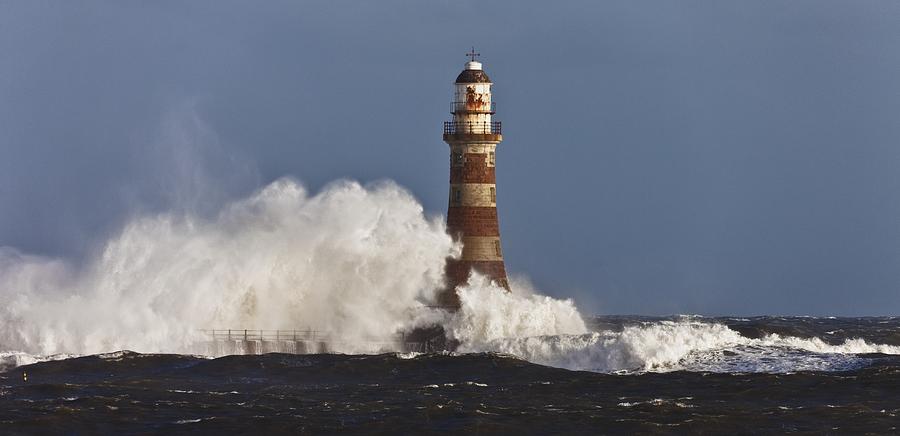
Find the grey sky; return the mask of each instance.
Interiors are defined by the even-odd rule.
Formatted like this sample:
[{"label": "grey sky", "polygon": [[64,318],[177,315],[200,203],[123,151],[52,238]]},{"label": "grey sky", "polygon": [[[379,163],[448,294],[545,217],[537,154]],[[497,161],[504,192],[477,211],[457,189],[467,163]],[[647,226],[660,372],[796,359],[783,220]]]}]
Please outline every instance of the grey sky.
[{"label": "grey sky", "polygon": [[448,2],[176,2],[0,2],[0,244],[32,253],[82,260],[131,214],[185,206],[205,211],[283,175],[295,176],[313,189],[342,176],[367,181],[390,178],[411,190],[431,213],[445,213],[448,147],[441,141],[441,122],[446,120],[452,82],[465,60],[462,54],[475,44],[492,79],[505,139],[498,151],[498,196],[507,268],[530,277],[538,287],[555,296],[573,296],[588,313],[653,313],[858,315],[900,314],[900,2],[893,0],[480,2]]}]

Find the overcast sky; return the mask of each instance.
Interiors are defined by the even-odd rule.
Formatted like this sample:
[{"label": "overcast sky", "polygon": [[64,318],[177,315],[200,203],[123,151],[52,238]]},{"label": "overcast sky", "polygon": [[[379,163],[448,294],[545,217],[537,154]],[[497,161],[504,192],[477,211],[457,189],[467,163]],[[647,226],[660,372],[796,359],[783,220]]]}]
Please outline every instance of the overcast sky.
[{"label": "overcast sky", "polygon": [[411,190],[430,214],[445,214],[449,149],[441,140],[441,122],[447,119],[452,82],[474,44],[492,80],[505,139],[498,149],[498,200],[507,269],[529,277],[550,295],[574,297],[587,313],[867,315],[900,314],[900,2],[895,0],[671,1],[413,1],[229,2],[0,1],[0,244],[35,254],[83,260],[133,214],[189,207],[204,214],[281,176],[293,176],[314,190],[335,179],[394,180]]}]

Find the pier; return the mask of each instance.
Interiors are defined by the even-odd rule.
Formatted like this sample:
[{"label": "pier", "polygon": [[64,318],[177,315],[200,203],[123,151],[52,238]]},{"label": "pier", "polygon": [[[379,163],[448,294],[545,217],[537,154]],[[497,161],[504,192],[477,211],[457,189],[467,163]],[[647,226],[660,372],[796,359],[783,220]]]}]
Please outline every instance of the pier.
[{"label": "pier", "polygon": [[213,356],[238,355],[253,355],[269,353],[310,354],[342,352],[342,350],[357,350],[369,353],[400,352],[418,352],[427,353],[440,351],[446,348],[442,331],[431,330],[419,331],[408,334],[396,334],[389,338],[351,341],[323,332],[311,329],[291,330],[233,329],[206,329],[201,331],[203,339],[197,351],[202,354]]}]

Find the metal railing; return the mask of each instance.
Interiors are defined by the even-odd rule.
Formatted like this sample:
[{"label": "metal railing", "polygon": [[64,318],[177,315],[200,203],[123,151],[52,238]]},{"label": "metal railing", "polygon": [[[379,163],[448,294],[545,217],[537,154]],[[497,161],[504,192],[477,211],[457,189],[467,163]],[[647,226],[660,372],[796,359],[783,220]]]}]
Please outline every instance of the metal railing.
[{"label": "metal railing", "polygon": [[487,104],[475,102],[455,101],[450,103],[450,110],[451,114],[464,113],[485,113],[494,114],[496,110],[496,105],[493,101]]},{"label": "metal railing", "polygon": [[[200,332],[206,334],[209,339],[215,341],[273,341],[277,342],[282,341],[329,341],[333,337],[328,333],[312,329],[298,330],[272,330],[250,329],[201,329]],[[391,340],[402,342],[407,340],[407,334],[403,333],[392,334]],[[429,307],[442,308],[445,306],[430,306]]]},{"label": "metal railing", "polygon": [[444,129],[443,133],[446,135],[467,134],[501,134],[501,121],[479,122],[451,122],[444,122]]},{"label": "metal railing", "polygon": [[310,329],[300,330],[207,329],[199,331],[206,334],[207,338],[198,344],[198,353],[213,356],[276,353],[303,354],[328,353],[350,344],[354,347],[367,347],[375,352],[408,351],[431,353],[447,349],[443,333],[425,331],[406,333],[397,333],[386,337],[348,338]]},{"label": "metal railing", "polygon": [[327,339],[328,336],[322,332],[310,329],[302,330],[263,330],[241,329],[205,329],[200,331],[205,333],[213,340],[224,340],[263,341],[287,341],[316,340]]}]

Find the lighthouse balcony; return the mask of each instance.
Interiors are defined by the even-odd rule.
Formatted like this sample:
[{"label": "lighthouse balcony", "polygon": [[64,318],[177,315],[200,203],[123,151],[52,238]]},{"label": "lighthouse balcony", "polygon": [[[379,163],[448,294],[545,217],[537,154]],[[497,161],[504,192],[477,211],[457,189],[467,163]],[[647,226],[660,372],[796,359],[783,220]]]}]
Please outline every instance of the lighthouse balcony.
[{"label": "lighthouse balcony", "polygon": [[444,126],[443,133],[445,137],[457,135],[501,135],[501,121],[479,122],[451,122],[444,122]]},{"label": "lighthouse balcony", "polygon": [[496,111],[496,106],[495,102],[485,103],[478,101],[455,101],[450,103],[450,114],[494,114]]}]

